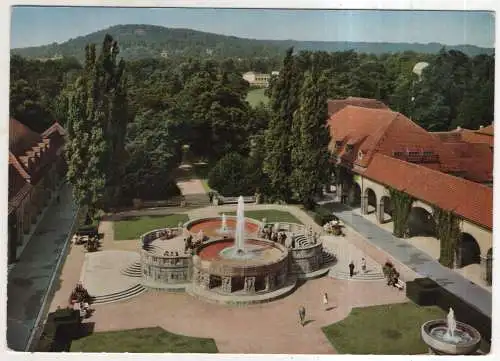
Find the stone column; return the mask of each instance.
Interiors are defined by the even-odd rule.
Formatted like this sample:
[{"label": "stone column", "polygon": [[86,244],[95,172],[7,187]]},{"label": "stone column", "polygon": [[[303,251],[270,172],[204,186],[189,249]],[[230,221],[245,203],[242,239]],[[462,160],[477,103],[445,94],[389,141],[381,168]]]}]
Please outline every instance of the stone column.
[{"label": "stone column", "polygon": [[254,293],[255,291],[255,277],[245,277],[245,281],[244,289],[246,293]]},{"label": "stone column", "polygon": [[366,195],[362,195],[361,198],[361,213],[365,215],[368,214],[368,196]]},{"label": "stone column", "polygon": [[493,263],[492,256],[486,255],[488,256],[482,256],[480,257],[481,279],[484,280],[487,285],[491,285],[492,283],[492,269]]},{"label": "stone column", "polygon": [[384,214],[385,212],[384,207],[384,203],[382,199],[378,204],[377,211],[377,220],[380,224],[384,223]]}]

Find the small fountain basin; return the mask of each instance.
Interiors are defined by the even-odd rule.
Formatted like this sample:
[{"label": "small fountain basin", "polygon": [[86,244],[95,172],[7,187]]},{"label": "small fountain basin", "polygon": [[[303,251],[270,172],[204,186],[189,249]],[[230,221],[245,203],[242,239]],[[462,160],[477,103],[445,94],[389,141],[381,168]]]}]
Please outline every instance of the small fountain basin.
[{"label": "small fountain basin", "polygon": [[456,329],[452,337],[448,332],[447,320],[443,319],[439,320],[432,320],[425,323],[421,326],[421,336],[423,340],[435,354],[450,355],[469,355],[474,353],[479,347],[481,339],[480,333],[473,327],[461,322],[456,321]]}]

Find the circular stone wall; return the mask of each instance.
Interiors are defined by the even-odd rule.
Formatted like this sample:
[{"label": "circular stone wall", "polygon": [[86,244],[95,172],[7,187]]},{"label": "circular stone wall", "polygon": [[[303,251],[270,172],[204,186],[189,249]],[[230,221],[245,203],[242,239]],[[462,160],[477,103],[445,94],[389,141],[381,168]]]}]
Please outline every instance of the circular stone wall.
[{"label": "circular stone wall", "polygon": [[284,246],[262,239],[245,239],[245,247],[248,253],[251,253],[251,257],[242,259],[225,257],[225,250],[229,250],[234,244],[234,239],[224,239],[208,242],[200,247],[193,259],[193,283],[205,290],[225,294],[255,294],[271,292],[284,286],[287,280],[288,264],[288,250]]},{"label": "circular stone wall", "polygon": [[175,242],[179,243],[178,237],[181,232],[178,228],[171,229],[175,237],[168,239],[162,239],[167,229],[155,230],[147,233],[141,236],[142,246],[140,257],[142,281],[143,285],[149,288],[160,289],[182,289],[192,280],[192,256],[189,254],[184,254],[180,253],[176,256],[172,255],[168,256],[164,253],[164,249],[154,244],[156,243]]},{"label": "circular stone wall", "polygon": [[[184,228],[195,237],[201,230],[205,236],[212,238],[220,238],[224,236],[224,233],[219,232],[222,227],[222,217],[212,217],[208,218],[200,218],[189,221],[184,224]],[[251,218],[245,218],[245,234],[250,235],[257,234],[261,228],[261,223]],[[236,216],[226,216],[226,220],[227,226],[230,231],[228,236],[233,236],[236,226]]]},{"label": "circular stone wall", "polygon": [[319,243],[309,245],[305,247],[299,248],[292,248],[290,252],[291,253],[290,262],[291,266],[290,269],[290,273],[295,274],[304,274],[314,272],[320,269],[322,265],[323,261],[323,251],[322,242],[317,242]]}]

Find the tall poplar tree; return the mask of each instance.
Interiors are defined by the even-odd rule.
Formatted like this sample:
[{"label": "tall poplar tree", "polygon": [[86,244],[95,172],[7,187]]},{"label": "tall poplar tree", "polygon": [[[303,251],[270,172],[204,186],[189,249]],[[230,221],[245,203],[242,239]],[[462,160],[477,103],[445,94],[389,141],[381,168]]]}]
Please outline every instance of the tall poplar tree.
[{"label": "tall poplar tree", "polygon": [[318,192],[326,181],[330,173],[329,169],[328,144],[330,138],[327,123],[328,114],[327,105],[326,79],[320,73],[313,64],[313,69],[307,72],[300,92],[300,105],[294,116],[293,124],[294,134],[293,148],[291,150],[291,158],[292,170],[290,180],[294,196],[308,208],[313,208],[313,198]]},{"label": "tall poplar tree", "polygon": [[125,64],[122,59],[117,65],[116,58],[119,52],[118,45],[110,35],[106,35],[102,45],[101,53],[97,59],[95,44],[88,45],[85,50],[85,65],[70,97],[68,113],[68,134],[69,138],[66,144],[66,157],[68,165],[67,179],[73,186],[74,196],[79,205],[88,207],[90,218],[99,207],[105,208],[113,205],[119,200],[125,155],[124,147],[128,114],[127,94],[124,74]]},{"label": "tall poplar tree", "polygon": [[265,143],[266,155],[263,166],[264,173],[268,176],[270,183],[269,191],[273,194],[267,194],[288,202],[291,198],[291,193],[289,185],[289,178],[291,173],[290,142],[290,134],[293,118],[293,114],[297,108],[298,104],[296,83],[297,77],[296,69],[294,65],[293,48],[287,50],[282,69],[276,80],[272,83],[272,87],[270,93],[270,106],[272,114],[268,128],[265,134]]}]

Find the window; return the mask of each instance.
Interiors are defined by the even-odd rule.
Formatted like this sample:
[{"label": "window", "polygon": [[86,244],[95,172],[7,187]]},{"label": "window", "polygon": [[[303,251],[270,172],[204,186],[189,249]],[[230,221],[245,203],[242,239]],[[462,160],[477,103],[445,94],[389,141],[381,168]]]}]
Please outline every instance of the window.
[{"label": "window", "polygon": [[402,157],[404,154],[404,152],[400,151],[394,151],[393,154],[393,156],[398,157]]},{"label": "window", "polygon": [[433,151],[424,151],[423,154],[425,156],[430,156],[434,155]]},{"label": "window", "polygon": [[347,144],[346,149],[347,152],[349,152],[353,150],[353,145],[351,144]]}]

